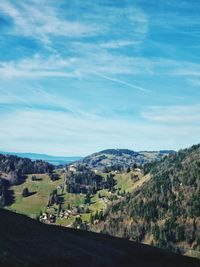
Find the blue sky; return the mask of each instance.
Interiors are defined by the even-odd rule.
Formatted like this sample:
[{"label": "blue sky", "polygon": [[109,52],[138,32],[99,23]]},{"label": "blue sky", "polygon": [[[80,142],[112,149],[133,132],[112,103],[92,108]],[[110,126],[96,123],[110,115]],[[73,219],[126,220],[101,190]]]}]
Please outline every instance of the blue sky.
[{"label": "blue sky", "polygon": [[46,153],[56,155],[85,155],[106,148],[126,148],[137,150],[180,149],[199,142],[200,130],[200,9],[199,0],[169,0],[163,1],[153,0],[44,0],[0,0],[0,138],[1,142],[0,149],[6,151]]}]

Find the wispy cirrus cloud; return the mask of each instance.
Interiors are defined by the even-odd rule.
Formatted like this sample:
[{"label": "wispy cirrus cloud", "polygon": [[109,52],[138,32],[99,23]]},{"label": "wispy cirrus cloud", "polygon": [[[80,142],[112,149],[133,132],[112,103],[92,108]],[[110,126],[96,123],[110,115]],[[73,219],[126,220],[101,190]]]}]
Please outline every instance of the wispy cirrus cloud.
[{"label": "wispy cirrus cloud", "polygon": [[[101,45],[105,48],[114,48],[128,45],[134,41],[131,40],[134,36],[141,39],[145,36],[148,31],[148,19],[145,13],[141,9],[131,6],[128,8],[119,8],[102,6],[101,3],[94,3],[85,2],[83,7],[85,12],[80,12],[77,18],[77,13],[81,8],[82,3],[78,2],[78,10],[76,10],[76,3],[72,4],[71,8],[66,5],[64,6],[65,10],[63,13],[62,6],[51,1],[43,1],[43,4],[39,1],[33,1],[27,2],[23,1],[15,2],[8,0],[2,0],[0,4],[1,13],[11,18],[13,22],[13,27],[9,29],[9,34],[25,36],[29,36],[42,42],[50,48],[53,41],[52,38],[58,37],[77,38],[93,36],[103,36],[111,34],[112,35],[111,39],[107,44]],[[120,40],[123,33],[127,35],[128,40]],[[114,41],[117,37],[118,41]],[[129,30],[127,32],[127,26]]]},{"label": "wispy cirrus cloud", "polygon": [[[32,58],[23,58],[17,61],[0,61],[0,71],[1,77],[7,79],[25,77],[23,78],[38,79],[48,77],[59,77],[68,78],[72,77],[76,78],[85,77],[92,75],[97,75],[114,81],[121,80],[115,76],[119,74],[137,76],[137,75],[181,77],[182,76],[188,79],[200,76],[200,64],[186,61],[180,61],[162,58],[153,58],[137,57],[114,54],[97,48],[96,50],[83,45],[78,45],[79,51],[76,55],[65,57],[58,55],[43,56],[39,54],[35,54]],[[85,54],[82,53],[85,47]]]},{"label": "wispy cirrus cloud", "polygon": [[188,63],[188,67],[184,68],[181,67],[177,69],[176,68],[173,74],[177,76],[181,76],[194,77],[200,77],[200,65],[196,64],[196,66],[193,66],[193,63],[191,67],[190,66]]},{"label": "wispy cirrus cloud", "polygon": [[[1,12],[9,17],[13,20],[13,26],[8,29],[9,35],[24,36],[29,36],[42,42],[45,48],[49,50],[45,56],[36,55],[18,60],[2,61],[0,64],[0,72],[2,77],[7,78],[25,78],[38,79],[48,77],[78,77],[92,74],[94,70],[98,72],[113,74],[137,72],[139,67],[136,67],[137,62],[126,56],[113,55],[109,50],[123,48],[138,45],[145,36],[148,31],[148,17],[141,9],[133,6],[118,8],[113,5],[102,5],[101,1],[94,2],[90,1],[83,4],[78,0],[78,5],[72,3],[72,6],[64,5],[65,13],[59,3],[57,6],[54,2],[44,1],[42,6],[40,1],[33,0],[28,3],[22,1],[17,3],[12,1],[7,1],[3,0],[0,4]],[[69,49],[69,55],[65,58],[55,45],[56,39],[60,39],[61,45]],[[82,38],[94,36],[98,39],[91,42],[84,42]],[[73,40],[78,37],[79,43]],[[77,12],[84,8],[85,12]]]},{"label": "wispy cirrus cloud", "polygon": [[[118,6],[119,3],[113,3],[113,1],[108,1],[108,3],[103,2],[98,0],[96,1],[89,0],[84,2],[82,1],[77,1],[75,5],[72,5],[73,9],[69,10],[68,15],[70,16],[74,15],[78,13],[78,19],[87,23],[91,23],[93,20],[96,24],[101,25],[101,30],[98,34],[105,37],[106,36],[111,38],[115,40],[120,38],[124,33],[127,39],[135,37],[144,38],[148,32],[149,28],[149,19],[147,13],[142,9],[131,1],[127,1],[124,6],[123,4]],[[78,12],[83,9],[86,12]],[[67,4],[65,7],[67,8]]]},{"label": "wispy cirrus cloud", "polygon": [[68,113],[75,114],[81,114],[85,112],[81,110],[79,101],[73,100],[66,96],[61,97],[57,92],[49,92],[48,87],[46,90],[39,85],[36,81],[31,84],[27,83],[15,82],[15,87],[9,90],[6,90],[3,85],[0,88],[1,95],[0,102],[0,107],[4,106],[8,109],[15,110],[15,106],[17,105],[19,109],[27,108],[30,110],[44,109],[45,110],[61,110]]},{"label": "wispy cirrus cloud", "polygon": [[35,55],[31,58],[25,58],[21,60],[18,61],[0,62],[0,69],[1,77],[8,78],[8,79],[13,78],[22,78],[20,77],[29,78],[33,79],[31,78],[37,79],[47,77],[76,77],[78,74],[75,69],[70,69],[73,64],[76,60],[76,58],[68,58],[64,60],[58,56],[54,56],[54,55],[47,58],[46,57],[44,58],[39,55]]},{"label": "wispy cirrus cloud", "polygon": [[0,70],[1,76],[8,79],[13,78],[19,78],[21,77],[34,79],[48,77],[74,77],[87,76],[96,73],[104,75],[109,74],[113,75],[120,74],[130,74],[130,73],[134,75],[142,73],[147,73],[151,74],[153,69],[152,62],[147,60],[143,58],[134,58],[126,56],[122,56],[114,55],[110,53],[103,51],[98,53],[87,51],[83,56],[69,57],[65,58],[58,56],[43,57],[39,55],[35,55],[31,58],[26,58],[16,61],[10,61],[0,62]]},{"label": "wispy cirrus cloud", "polygon": [[177,124],[184,124],[182,125],[191,124],[198,124],[199,126],[200,116],[200,104],[195,104],[197,105],[184,105],[158,106],[154,106],[149,108],[145,111],[141,113],[142,117],[147,120],[156,122],[160,123]]},{"label": "wispy cirrus cloud", "polygon": [[2,0],[0,4],[0,9],[2,13],[8,16],[13,20],[14,26],[10,33],[16,35],[20,34],[21,35],[30,36],[39,40],[45,43],[45,44],[49,44],[52,36],[78,37],[89,36],[94,34],[97,30],[93,24],[88,25],[77,21],[71,21],[63,18],[59,15],[59,11],[50,2],[46,1],[42,4],[37,1],[32,1],[28,3],[23,1],[15,2]]}]

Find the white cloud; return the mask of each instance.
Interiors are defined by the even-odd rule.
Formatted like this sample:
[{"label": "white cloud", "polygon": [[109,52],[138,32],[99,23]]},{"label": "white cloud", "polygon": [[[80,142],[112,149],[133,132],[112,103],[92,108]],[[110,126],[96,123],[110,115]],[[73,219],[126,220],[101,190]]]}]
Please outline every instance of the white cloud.
[{"label": "white cloud", "polygon": [[175,70],[174,74],[177,76],[183,76],[196,77],[200,77],[200,65],[196,65],[196,69],[195,66],[192,68],[191,69],[189,65],[187,69],[187,66],[186,68],[182,68],[180,67],[179,69]]},{"label": "white cloud", "polygon": [[86,50],[86,52],[99,51],[103,52],[107,49],[114,49],[123,48],[129,46],[135,47],[141,44],[141,41],[137,40],[132,40],[120,39],[116,40],[108,39],[110,40],[92,43],[82,42],[73,42],[71,43],[72,47],[75,47],[74,51],[77,48],[81,50],[81,52]]},{"label": "white cloud", "polygon": [[149,61],[143,58],[135,58],[124,56],[113,55],[110,53],[101,51],[95,52],[94,51],[88,52],[86,50],[84,55],[77,57],[62,58],[59,56],[42,57],[37,55],[31,58],[27,58],[20,60],[16,61],[0,62],[0,73],[2,78],[16,78],[21,77],[38,79],[42,77],[78,77],[85,76],[97,73],[104,75],[109,74],[130,74],[135,75],[143,73],[152,74],[152,62]]},{"label": "white cloud", "polygon": [[[115,7],[103,6],[94,2],[85,2],[79,1],[78,4],[74,3],[69,7],[66,4],[64,13],[60,3],[49,1],[19,1],[15,2],[8,0],[2,0],[0,3],[0,10],[3,13],[13,19],[14,25],[9,31],[10,34],[22,36],[29,36],[42,42],[50,50],[57,52],[51,45],[53,41],[52,37],[67,37],[70,41],[70,38],[92,36],[96,35],[101,36],[118,36],[119,41],[108,40],[107,44],[102,44],[102,48],[115,48],[134,44],[136,41],[131,39],[135,37],[141,40],[145,37],[148,31],[148,17],[141,9],[131,6],[119,9]],[[122,35],[128,35],[128,40],[120,40]],[[82,8],[84,8],[84,12],[82,12]]]},{"label": "white cloud", "polygon": [[137,57],[114,54],[108,51],[105,51],[98,47],[96,49],[88,44],[84,45],[85,44],[76,43],[74,49],[78,49],[78,53],[76,56],[62,57],[58,55],[42,56],[37,54],[30,58],[26,58],[16,61],[8,61],[0,62],[0,69],[1,79],[15,79],[19,78],[34,79],[36,80],[41,78],[50,77],[77,78],[87,77],[92,75],[97,76],[123,84],[129,87],[133,87],[143,91],[151,91],[138,85],[138,86],[115,77],[119,74],[127,74],[133,76],[142,75],[153,76],[185,76],[189,81],[194,77],[199,77],[200,73],[200,65],[186,61],[182,62],[180,61],[161,58],[153,58],[149,59],[142,57]]},{"label": "white cloud", "polygon": [[51,56],[47,58],[44,58],[38,55],[36,55],[33,57],[28,59],[28,58],[23,59],[18,61],[0,62],[0,73],[2,77],[8,78],[23,77],[30,78],[53,77],[77,77],[79,73],[75,70],[70,70],[70,68],[76,60],[75,58],[71,58],[64,60],[62,59],[58,56]]},{"label": "white cloud", "polygon": [[[127,3],[127,5],[120,7],[120,8],[114,4],[110,5],[106,4],[106,2],[89,0],[90,1],[77,1],[77,9],[73,6],[76,10],[72,10],[71,16],[74,12],[78,12],[79,20],[84,21],[88,23],[94,21],[96,24],[101,25],[101,32],[99,32],[99,35],[103,36],[107,35],[108,37],[111,36],[116,38],[114,39],[119,39],[118,37],[124,36],[129,37],[137,37],[141,39],[145,38],[146,34],[148,33],[149,21],[148,15],[141,9],[137,5],[137,7],[131,2]],[[86,12],[80,12],[80,10],[84,10]]]},{"label": "white cloud", "polygon": [[191,79],[191,78],[187,80],[189,81],[188,82],[197,87],[200,87],[200,78],[199,80],[197,76],[197,79],[193,79],[195,78]]},{"label": "white cloud", "polygon": [[[119,118],[109,118],[88,114],[87,113],[74,115],[70,113],[63,112],[43,111],[31,109],[33,110],[27,110],[5,113],[0,114],[1,123],[5,127],[0,131],[1,145],[0,150],[21,151],[30,152],[37,152],[61,155],[85,155],[101,149],[112,147],[117,148],[128,148],[137,150],[173,149],[187,146],[199,142],[200,126],[187,124],[177,126],[172,123],[172,125],[152,123],[141,123],[128,120],[123,120]],[[191,136],[191,131],[194,134]]]},{"label": "white cloud", "polygon": [[185,125],[186,124],[190,124],[194,125],[195,124],[199,124],[200,118],[200,105],[195,105],[175,106],[171,105],[173,106],[154,106],[143,112],[141,113],[142,117],[150,121],[161,122],[159,123],[177,124],[181,124]]},{"label": "white cloud", "polygon": [[115,54],[110,51],[103,50],[101,47],[95,47],[88,44],[74,43],[74,50],[78,51],[76,55],[67,57],[56,55],[44,56],[37,54],[30,58],[26,58],[16,61],[8,61],[0,62],[0,73],[1,79],[7,80],[12,79],[15,83],[19,78],[37,80],[49,77],[81,79],[91,77],[95,78],[100,77],[104,79],[112,81],[125,86],[134,88],[141,91],[152,91],[152,89],[146,88],[140,85],[141,84],[136,85],[132,82],[126,81],[126,77],[120,79],[117,75],[128,75],[133,77],[138,75],[168,77],[166,76],[177,77],[185,77],[186,81],[196,86],[192,81],[200,76],[200,64],[184,61],[180,61],[161,58],[153,58],[137,57]]}]

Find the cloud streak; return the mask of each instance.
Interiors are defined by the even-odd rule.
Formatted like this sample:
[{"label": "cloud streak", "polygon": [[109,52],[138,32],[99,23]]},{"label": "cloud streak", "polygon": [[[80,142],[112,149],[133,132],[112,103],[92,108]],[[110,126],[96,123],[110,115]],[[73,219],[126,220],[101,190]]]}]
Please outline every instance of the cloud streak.
[{"label": "cloud streak", "polygon": [[99,77],[113,82],[124,85],[128,87],[133,88],[140,91],[145,92],[152,92],[152,90],[147,89],[133,84],[131,83],[126,82],[119,79],[112,78],[102,74],[98,73],[95,72],[95,76],[96,75]]}]

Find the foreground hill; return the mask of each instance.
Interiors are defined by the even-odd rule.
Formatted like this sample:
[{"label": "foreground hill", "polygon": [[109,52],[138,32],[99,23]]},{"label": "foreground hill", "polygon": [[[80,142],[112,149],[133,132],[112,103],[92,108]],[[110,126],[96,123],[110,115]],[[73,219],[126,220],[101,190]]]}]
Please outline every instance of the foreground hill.
[{"label": "foreground hill", "polygon": [[123,237],[133,240],[154,245],[161,248],[166,248],[184,254],[191,250],[200,251],[200,144],[187,149],[179,151],[177,154],[166,157],[160,162],[149,164],[144,167],[145,172],[150,172],[151,179],[134,192],[127,194],[124,198],[116,200],[108,208],[103,219],[99,224],[94,226],[95,230],[112,235]]},{"label": "foreground hill", "polygon": [[85,164],[90,168],[99,170],[103,171],[106,167],[108,171],[113,170],[117,170],[122,169],[129,168],[135,165],[143,165],[146,163],[160,160],[166,155],[173,154],[176,152],[169,150],[171,151],[154,151],[150,152],[146,151],[141,152],[137,152],[127,149],[108,149],[90,155],[84,158],[77,162],[79,164]]},{"label": "foreground hill", "polygon": [[42,224],[27,217],[4,210],[0,210],[0,266],[49,266],[47,267],[56,266],[88,266],[130,266],[139,267],[143,266],[158,267],[171,267],[175,266],[186,267],[199,266],[199,261],[195,259],[181,256],[148,246],[132,242],[103,235],[76,230]]}]

